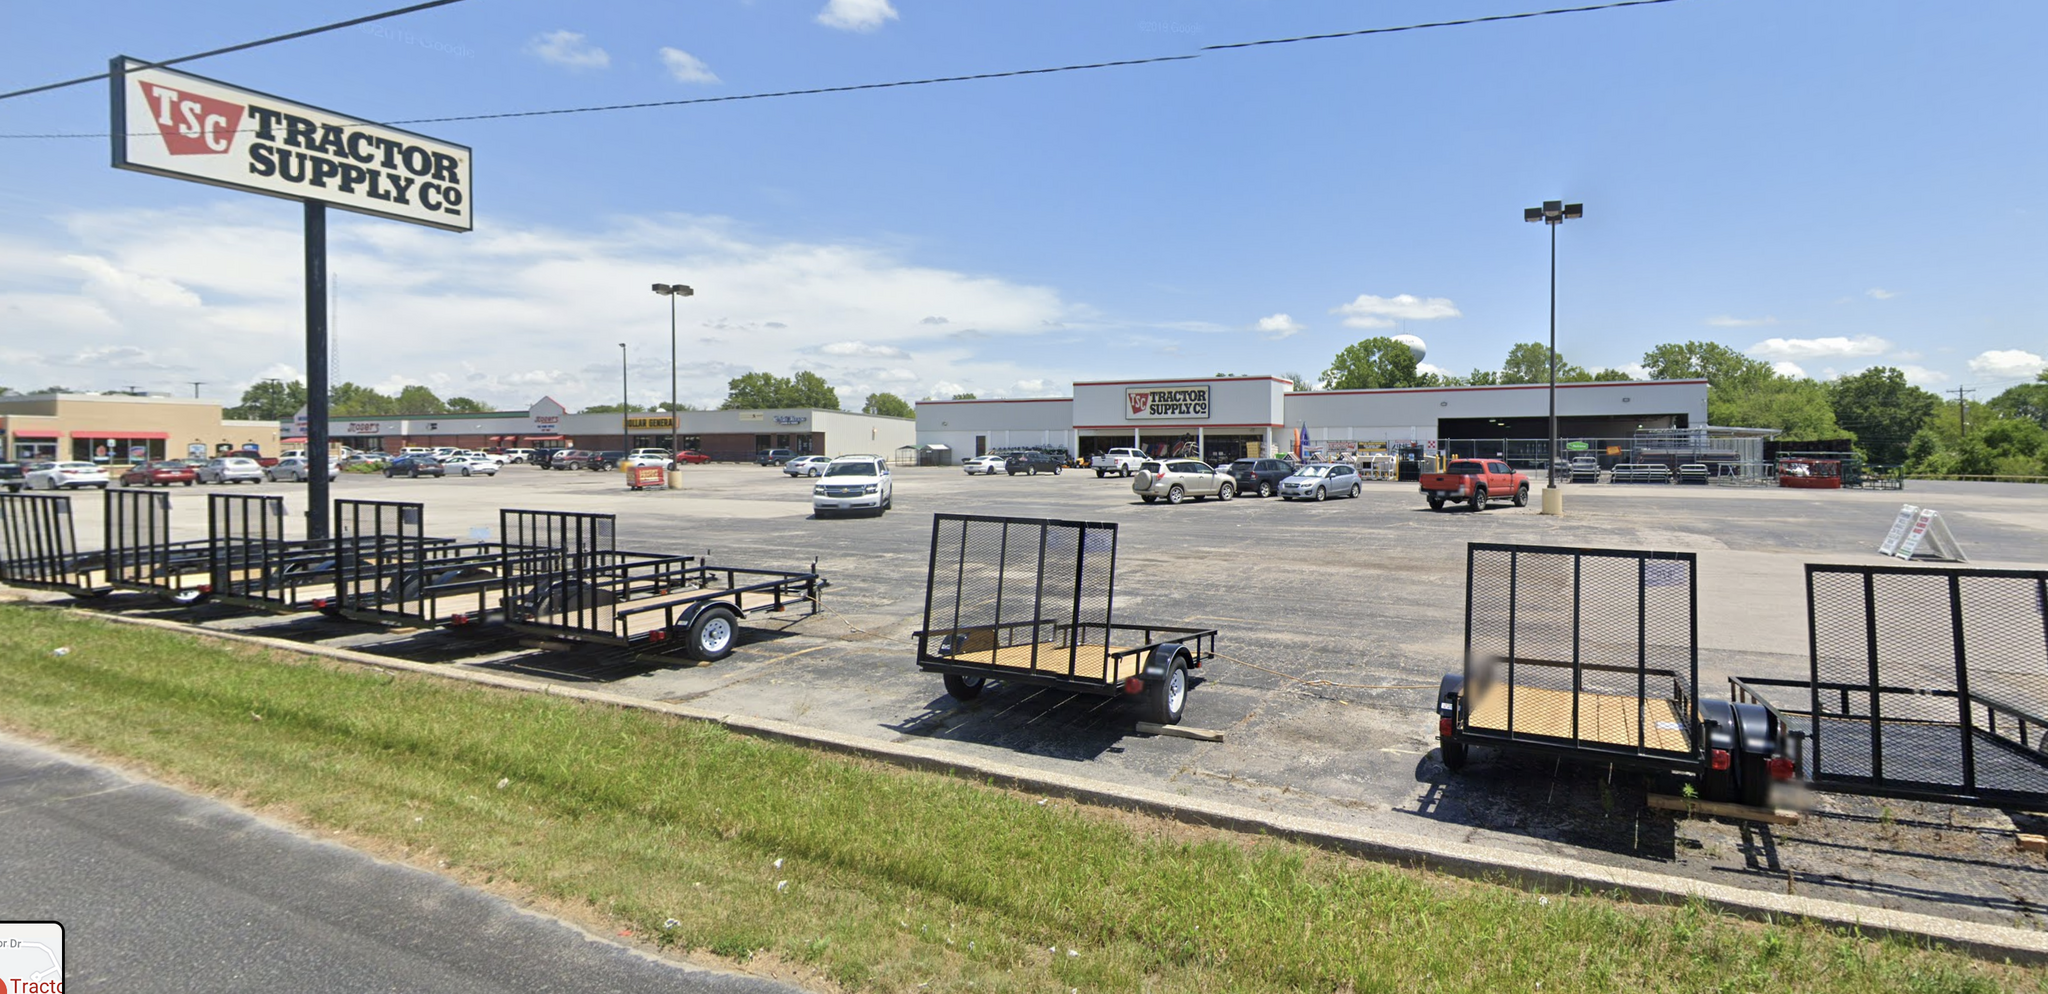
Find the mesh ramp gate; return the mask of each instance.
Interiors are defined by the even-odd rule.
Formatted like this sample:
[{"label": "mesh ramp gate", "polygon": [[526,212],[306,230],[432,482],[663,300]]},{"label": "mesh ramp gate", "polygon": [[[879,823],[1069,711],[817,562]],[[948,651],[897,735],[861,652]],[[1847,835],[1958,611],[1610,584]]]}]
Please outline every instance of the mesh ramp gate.
[{"label": "mesh ramp gate", "polygon": [[[1114,652],[1151,642],[1151,633],[1111,624],[1117,528],[1116,524],[945,514],[934,515],[923,630],[918,634],[921,661],[986,664],[1004,669],[1082,681],[1116,683],[1142,665],[1142,657],[1111,659]],[[1125,636],[1126,645],[1114,645],[1113,636]]]},{"label": "mesh ramp gate", "polygon": [[1805,772],[1818,787],[1837,791],[1972,802],[2048,803],[2048,758],[2042,747],[2048,724],[2048,571],[1807,564],[1811,669],[1809,710],[1784,713],[1790,728],[1807,733]]},{"label": "mesh ramp gate", "polygon": [[427,541],[423,533],[424,505],[418,502],[336,500],[333,519],[337,545],[336,576],[336,610],[365,612],[374,615],[390,614],[405,618],[423,616],[418,585],[406,583],[406,565],[417,563],[426,553]]},{"label": "mesh ramp gate", "polygon": [[1700,721],[1697,713],[1696,562],[1692,554],[1471,543],[1468,548],[1464,730],[1469,735],[1629,757],[1680,757],[1700,754]]}]

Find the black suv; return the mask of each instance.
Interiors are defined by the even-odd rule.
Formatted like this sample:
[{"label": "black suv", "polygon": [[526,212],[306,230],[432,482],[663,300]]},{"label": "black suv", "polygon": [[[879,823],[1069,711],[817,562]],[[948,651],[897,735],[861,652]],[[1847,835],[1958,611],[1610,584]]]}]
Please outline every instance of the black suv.
[{"label": "black suv", "polygon": [[1276,458],[1246,458],[1237,460],[1227,467],[1226,472],[1236,483],[1237,492],[1241,495],[1267,497],[1277,493],[1280,481],[1294,473],[1294,466],[1288,461]]},{"label": "black suv", "polygon": [[10,493],[18,492],[25,487],[25,474],[20,464],[12,462],[0,462],[0,486]]},{"label": "black suv", "polygon": [[1020,451],[1010,453],[1005,456],[1005,470],[1010,475],[1026,474],[1035,475],[1040,472],[1049,472],[1055,475],[1060,474],[1064,468],[1061,460],[1053,454],[1039,451]]}]

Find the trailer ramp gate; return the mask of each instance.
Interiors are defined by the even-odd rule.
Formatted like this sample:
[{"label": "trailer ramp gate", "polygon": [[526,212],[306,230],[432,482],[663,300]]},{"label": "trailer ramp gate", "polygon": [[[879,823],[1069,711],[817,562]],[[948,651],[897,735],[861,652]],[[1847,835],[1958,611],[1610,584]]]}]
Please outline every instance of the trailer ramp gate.
[{"label": "trailer ramp gate", "polygon": [[[1789,693],[1772,693],[1793,733],[1804,732],[1802,772],[1818,789],[1974,803],[2048,805],[2048,587],[2048,571],[1807,564],[1811,681]],[[1791,683],[1750,679],[1751,685]]]},{"label": "trailer ramp gate", "polygon": [[198,596],[211,589],[210,564],[211,542],[207,539],[175,541],[171,538],[171,499],[167,492],[138,489],[110,489],[104,492],[104,550],[110,584],[117,588],[153,592],[164,598],[178,599]]},{"label": "trailer ramp gate", "polygon": [[89,597],[107,592],[103,555],[83,556],[78,551],[70,496],[49,494],[0,494],[0,581],[23,587],[58,590]]},{"label": "trailer ramp gate", "polygon": [[335,573],[334,545],[327,541],[290,540],[286,536],[286,510],[282,496],[215,494],[208,497],[209,537],[208,572],[213,594],[226,602],[259,608],[297,610],[307,601],[334,595]]},{"label": "trailer ramp gate", "polygon": [[1117,683],[1134,673],[1143,660],[1112,655],[1130,648],[1112,645],[1111,611],[1117,530],[1116,524],[939,514],[934,517],[924,625],[919,637],[919,661],[958,662],[1084,681]]},{"label": "trailer ramp gate", "polygon": [[1700,755],[1702,728],[1697,702],[1696,560],[1692,554],[1471,543],[1468,547],[1466,657],[1461,731],[1476,742],[1492,741],[1615,757],[1669,760]]}]

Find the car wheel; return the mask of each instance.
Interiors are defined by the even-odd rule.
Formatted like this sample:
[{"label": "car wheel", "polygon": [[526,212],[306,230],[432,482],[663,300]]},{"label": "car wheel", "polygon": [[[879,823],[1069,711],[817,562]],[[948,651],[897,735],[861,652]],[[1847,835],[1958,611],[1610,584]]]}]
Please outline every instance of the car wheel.
[{"label": "car wheel", "polygon": [[970,676],[948,673],[943,675],[943,681],[946,693],[962,703],[979,697],[986,683],[986,678],[979,676]]},{"label": "car wheel", "polygon": [[736,617],[727,608],[715,607],[702,611],[688,628],[684,644],[685,654],[691,658],[708,662],[720,660],[731,654],[736,643],[737,629]]},{"label": "car wheel", "polygon": [[415,479],[419,478],[420,472],[417,468],[413,468],[410,472],[410,478]]},{"label": "car wheel", "polygon": [[1096,469],[1095,474],[1099,480],[1106,476],[1106,471],[1102,469]]},{"label": "car wheel", "polygon": [[1314,493],[1314,500],[1320,502],[1326,500],[1327,496],[1327,492],[1325,488],[1319,486]]},{"label": "car wheel", "polygon": [[1142,501],[1148,504],[1156,502],[1158,498],[1154,495],[1141,495]]},{"label": "car wheel", "polygon": [[1362,493],[1362,487],[1360,484],[1354,483],[1349,493],[1349,496],[1354,499],[1360,497]]},{"label": "car wheel", "polygon": [[386,469],[383,474],[387,480],[394,477],[394,473],[391,469]]},{"label": "car wheel", "polygon": [[1063,472],[1063,467],[1056,466],[1053,470],[1053,475],[1058,476]]},{"label": "car wheel", "polygon": [[471,471],[468,467],[464,467],[461,471],[461,475],[465,478],[471,476]]},{"label": "car wheel", "polygon": [[1440,511],[1443,509],[1445,502],[1443,497],[1433,495],[1426,499],[1431,510]]},{"label": "car wheel", "polygon": [[1476,489],[1470,500],[1470,508],[1475,512],[1482,512],[1486,509],[1488,501],[1488,494],[1484,486]]},{"label": "car wheel", "polygon": [[1122,476],[1126,478],[1130,477],[1133,473],[1132,469],[1127,467],[1122,470]]},{"label": "car wheel", "polygon": [[1521,485],[1517,490],[1513,499],[1513,505],[1517,507],[1526,507],[1529,499],[1529,488],[1525,485]]},{"label": "car wheel", "polygon": [[1147,687],[1146,706],[1147,718],[1155,724],[1166,725],[1177,724],[1183,715],[1187,686],[1187,676],[1185,666],[1181,658],[1177,656],[1172,663],[1165,678]]},{"label": "car wheel", "polygon": [[1258,483],[1257,494],[1262,498],[1267,498],[1273,496],[1274,492],[1274,486],[1270,481],[1262,480]]},{"label": "car wheel", "polygon": [[1217,498],[1221,501],[1230,501],[1235,495],[1235,486],[1229,483],[1225,483],[1220,487]]},{"label": "car wheel", "polygon": [[1166,499],[1169,504],[1177,505],[1183,502],[1185,495],[1184,487],[1176,484],[1169,488],[1166,495]]},{"label": "car wheel", "polygon": [[893,493],[884,496],[880,506],[881,510],[885,512],[892,509],[893,503]]}]

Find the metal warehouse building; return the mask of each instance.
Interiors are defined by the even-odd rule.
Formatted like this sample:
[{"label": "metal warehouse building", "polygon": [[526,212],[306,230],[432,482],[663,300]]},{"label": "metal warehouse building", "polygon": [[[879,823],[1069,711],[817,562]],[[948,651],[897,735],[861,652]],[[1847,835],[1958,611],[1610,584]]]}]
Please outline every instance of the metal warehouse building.
[{"label": "metal warehouse building", "polygon": [[[916,440],[923,446],[942,446],[964,457],[1014,447],[1051,446],[1086,455],[1113,447],[1137,447],[1159,453],[1189,442],[1204,454],[1227,459],[1288,448],[1305,431],[1312,446],[1346,448],[1415,443],[1449,452],[1518,449],[1511,442],[1548,439],[1548,384],[1377,390],[1291,391],[1289,381],[1275,377],[1225,377],[1164,380],[1077,382],[1069,399],[926,401],[917,404]],[[1706,380],[1570,383],[1557,385],[1559,432],[1562,438],[1625,438],[1639,432],[1706,427]]]}]

